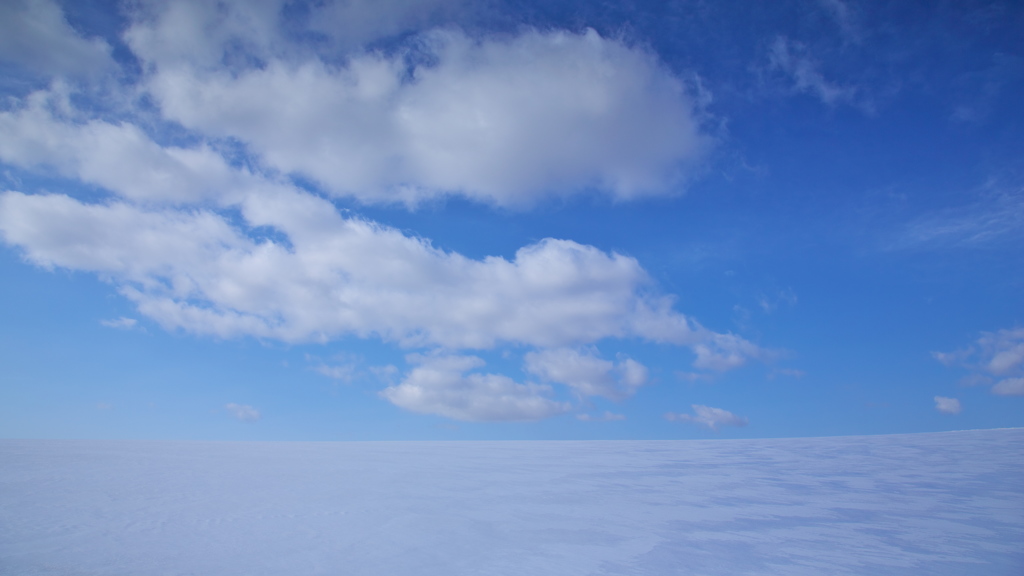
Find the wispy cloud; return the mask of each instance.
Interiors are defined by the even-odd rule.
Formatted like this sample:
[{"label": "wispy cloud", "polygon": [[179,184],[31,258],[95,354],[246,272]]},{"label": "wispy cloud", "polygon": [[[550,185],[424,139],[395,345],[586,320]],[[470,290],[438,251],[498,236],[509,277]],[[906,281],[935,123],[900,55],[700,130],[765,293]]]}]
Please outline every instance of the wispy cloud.
[{"label": "wispy cloud", "polygon": [[997,395],[1008,396],[1024,396],[1024,377],[1019,377],[1015,378],[1006,378],[1001,380],[994,385],[992,389],[992,392]]},{"label": "wispy cloud", "polygon": [[311,370],[334,380],[350,383],[355,379],[360,372],[360,366],[362,359],[357,356],[344,353],[340,353],[331,357],[329,360],[325,361],[318,357],[306,353],[305,359],[310,365]]},{"label": "wispy cloud", "polygon": [[597,415],[593,415],[584,413],[576,415],[578,420],[591,422],[600,422],[621,421],[626,419],[626,415],[611,412],[606,410],[603,414]]},{"label": "wispy cloud", "polygon": [[956,248],[977,248],[1007,240],[1016,240],[1024,238],[1024,188],[995,191],[987,191],[976,201],[967,205],[946,209],[925,214],[909,222],[886,247],[891,250]]},{"label": "wispy cloud", "polygon": [[828,80],[820,70],[820,65],[810,54],[807,47],[803,44],[780,35],[770,46],[768,55],[770,68],[785,75],[790,80],[793,92],[811,94],[827,105],[848,104],[856,106],[867,112],[871,112],[871,107],[858,99],[857,89],[852,86],[845,86]]},{"label": "wispy cloud", "polygon": [[819,4],[832,19],[840,30],[844,38],[853,42],[861,42],[862,31],[857,12],[849,3],[842,0],[818,0]]},{"label": "wispy cloud", "polygon": [[772,294],[760,293],[757,298],[757,303],[766,314],[770,314],[776,311],[782,306],[795,306],[798,301],[797,294],[790,288],[779,290]]},{"label": "wispy cloud", "polygon": [[255,422],[261,418],[261,414],[259,410],[250,405],[231,403],[225,404],[225,409],[235,418],[241,421],[248,422]]},{"label": "wispy cloud", "polygon": [[137,325],[137,320],[133,318],[123,317],[113,319],[101,320],[100,324],[107,327],[121,329],[131,329]]},{"label": "wispy cloud", "polygon": [[743,427],[748,425],[748,418],[741,417],[723,409],[695,404],[691,406],[693,413],[689,414],[682,413],[678,414],[674,413],[666,413],[665,418],[670,421],[685,421],[717,431],[719,427],[724,426]]}]

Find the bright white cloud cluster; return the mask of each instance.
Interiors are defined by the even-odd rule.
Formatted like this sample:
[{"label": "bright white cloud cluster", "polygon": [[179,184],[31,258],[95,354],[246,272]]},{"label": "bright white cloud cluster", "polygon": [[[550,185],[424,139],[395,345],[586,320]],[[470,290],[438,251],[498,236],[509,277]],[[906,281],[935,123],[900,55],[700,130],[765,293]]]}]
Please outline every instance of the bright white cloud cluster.
[{"label": "bright white cloud cluster", "polygon": [[738,416],[724,409],[695,404],[691,406],[693,414],[677,413],[666,413],[665,418],[671,421],[686,421],[717,431],[720,426],[729,426],[742,427],[748,425],[748,419],[743,417]]},{"label": "bright white cloud cluster", "polygon": [[[381,395],[402,408],[465,420],[533,420],[564,412],[571,406],[554,398],[550,384],[566,385],[577,397],[627,398],[647,380],[647,368],[631,359],[603,360],[590,345],[609,338],[634,338],[689,347],[699,369],[726,370],[764,353],[738,336],[711,332],[674,309],[671,296],[660,295],[636,259],[566,240],[546,239],[522,248],[511,258],[474,259],[435,248],[426,240],[339,211],[328,200],[292,185],[291,175],[318,182],[326,192],[372,202],[415,203],[453,193],[500,206],[527,206],[545,197],[597,190],[623,200],[646,194],[669,194],[709,143],[683,84],[647,52],[594,33],[525,31],[515,36],[472,38],[454,29],[423,31],[411,44],[388,53],[366,51],[333,36],[331,57],[297,41],[282,25],[282,1],[255,2],[141,2],[134,6],[125,40],[144,66],[139,85],[114,90],[109,100],[118,112],[106,116],[77,104],[74,80],[66,77],[0,111],[0,161],[22,169],[46,172],[108,191],[106,200],[88,202],[63,193],[0,192],[0,237],[36,265],[92,272],[111,283],[144,315],[165,327],[221,337],[251,336],[290,342],[326,341],[351,334],[434,351],[408,357],[414,368]],[[74,53],[79,67],[110,65],[107,44],[77,36],[51,1],[33,0],[2,9],[25,22],[27,36],[0,40],[0,56],[25,43],[41,51],[47,34],[70,37],[55,44],[44,71],[63,77]],[[444,3],[423,0],[370,9],[359,1],[314,6],[323,17],[349,19],[352,30],[371,13],[381,15],[364,30],[366,40],[430,21]],[[519,383],[506,376],[480,372],[482,360],[459,351],[525,345],[524,370],[541,383]],[[239,144],[254,155],[243,168],[228,160],[223,149]],[[177,123],[189,136],[163,143],[161,128]],[[140,93],[157,104],[156,110],[135,107]],[[310,30],[324,23],[310,16]]]},{"label": "bright white cloud cluster", "polygon": [[1005,396],[1024,396],[1024,327],[1013,329],[1004,329],[994,332],[983,332],[973,345],[953,352],[932,352],[933,358],[948,366],[961,366],[973,372],[966,381],[971,384],[993,384],[991,391],[995,394]]},{"label": "bright white cloud cluster", "polygon": [[[588,343],[611,337],[634,337],[692,347],[703,365],[723,368],[757,352],[757,347],[735,336],[712,333],[671,309],[671,299],[646,295],[649,279],[635,259],[564,240],[548,240],[520,249],[512,261],[497,257],[475,260],[436,249],[426,242],[371,222],[339,215],[328,202],[296,191],[247,198],[239,208],[251,227],[271,227],[285,234],[289,243],[252,239],[215,212],[200,210],[148,210],[122,202],[89,205],[63,195],[0,194],[0,232],[8,243],[21,247],[30,260],[41,266],[90,271],[116,282],[142,313],[168,327],[224,337],[249,335],[295,342],[330,339],[343,335],[374,336],[408,346],[442,346],[450,348],[488,348],[505,343],[550,347]],[[642,381],[642,368],[627,360],[617,368],[623,383]]]},{"label": "bright white cloud cluster", "polygon": [[543,197],[597,188],[619,199],[671,192],[686,165],[698,159],[707,143],[684,87],[648,54],[590,33],[528,32],[510,39],[473,40],[456,31],[434,31],[422,39],[433,63],[409,69],[402,54],[354,53],[344,65],[333,66],[316,59],[298,61],[272,60],[261,67],[241,71],[207,70],[176,60],[166,61],[162,51],[150,50],[152,29],[138,26],[128,38],[153,69],[145,85],[169,118],[210,136],[238,138],[249,146],[271,168],[315,180],[333,194],[352,196],[366,202],[404,202],[410,204],[450,193],[504,206],[526,206]]}]

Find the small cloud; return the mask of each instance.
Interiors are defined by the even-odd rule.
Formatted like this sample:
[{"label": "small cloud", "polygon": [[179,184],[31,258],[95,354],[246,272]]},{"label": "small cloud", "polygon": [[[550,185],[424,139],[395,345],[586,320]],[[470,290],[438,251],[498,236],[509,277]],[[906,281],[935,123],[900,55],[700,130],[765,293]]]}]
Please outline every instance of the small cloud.
[{"label": "small cloud", "polygon": [[936,411],[937,410],[942,413],[949,414],[959,414],[962,409],[961,403],[958,399],[939,396],[934,397]]},{"label": "small cloud", "polygon": [[411,354],[405,359],[416,366],[406,374],[399,384],[390,386],[380,392],[380,396],[397,406],[413,412],[438,415],[458,420],[481,422],[541,420],[568,411],[571,405],[550,399],[551,390],[549,386],[517,382],[504,375],[474,371],[485,366],[484,360],[474,356],[436,354],[432,355]]},{"label": "small cloud", "polygon": [[802,370],[796,369],[779,368],[771,371],[768,376],[769,379],[773,379],[778,376],[784,376],[791,377],[799,379],[806,375],[806,372]]},{"label": "small cloud", "polygon": [[677,371],[675,374],[677,378],[686,382],[695,383],[701,381],[713,381],[713,375],[706,373],[691,372]]},{"label": "small cloud", "polygon": [[98,402],[95,407],[99,410],[109,410],[113,408],[112,404],[104,402]]},{"label": "small cloud", "polygon": [[629,397],[648,380],[649,372],[645,366],[625,356],[621,356],[616,363],[599,357],[595,349],[576,350],[564,348],[528,352],[525,356],[525,371],[543,380],[567,385],[580,397],[600,396],[615,400],[622,400]]},{"label": "small cloud", "polygon": [[314,356],[306,354],[305,359],[314,365],[310,369],[320,374],[332,379],[350,383],[355,379],[359,372],[359,366],[363,359],[355,355],[343,353],[335,354],[331,359],[331,363],[325,362]]},{"label": "small cloud", "polygon": [[982,332],[980,337],[968,347],[948,353],[933,352],[932,356],[941,363],[947,366],[958,366],[970,370],[970,374],[961,379],[960,383],[967,386],[988,385],[994,380],[999,379],[992,388],[992,393],[1002,396],[1015,396],[1024,395],[1024,328],[998,330],[994,332]]},{"label": "small cloud", "polygon": [[1003,396],[1024,396],[1024,377],[1020,378],[1008,378],[1000,381],[993,386],[992,391],[995,394]]},{"label": "small cloud", "polygon": [[819,0],[819,3],[832,19],[839,28],[844,38],[853,42],[859,43],[861,39],[861,32],[857,16],[854,10],[846,3],[841,0]]},{"label": "small cloud", "polygon": [[102,320],[101,319],[100,324],[107,327],[119,329],[130,329],[136,326],[137,320],[133,318],[123,317],[116,318],[118,319]]},{"label": "small cloud", "polygon": [[[779,71],[789,77],[793,84],[792,91],[807,93],[816,96],[822,103],[831,106],[841,103],[856,104],[856,88],[836,84],[827,80],[819,69],[819,65],[808,53],[807,47],[802,43],[789,40],[784,36],[778,36],[769,51],[769,62],[771,69]],[[871,112],[870,106],[860,105],[865,112]]]},{"label": "small cloud", "polygon": [[738,416],[730,412],[723,409],[699,405],[692,405],[693,414],[682,414],[666,413],[665,418],[670,421],[687,421],[717,431],[720,426],[729,426],[742,427],[746,426],[749,422],[747,418]]},{"label": "small cloud", "polygon": [[798,301],[796,294],[792,289],[779,290],[775,295],[771,296],[763,294],[759,295],[757,299],[758,304],[766,314],[771,314],[782,306],[795,306]]},{"label": "small cloud", "polygon": [[950,352],[941,352],[935,351],[931,352],[932,357],[937,361],[946,366],[952,366],[963,362],[974,351],[969,349]]},{"label": "small cloud", "polygon": [[602,415],[578,414],[576,418],[582,421],[596,422],[619,421],[627,419],[625,415],[613,413],[609,411],[605,411]]},{"label": "small cloud", "polygon": [[261,417],[259,410],[250,405],[232,403],[228,403],[225,407],[233,416],[239,420],[249,422],[258,421]]},{"label": "small cloud", "polygon": [[380,382],[389,386],[391,386],[397,383],[400,372],[398,367],[388,364],[390,365],[376,366],[369,367],[369,372]]},{"label": "small cloud", "polygon": [[350,364],[346,365],[330,365],[322,363],[313,367],[314,371],[329,378],[346,382],[351,382],[355,374],[356,367]]}]

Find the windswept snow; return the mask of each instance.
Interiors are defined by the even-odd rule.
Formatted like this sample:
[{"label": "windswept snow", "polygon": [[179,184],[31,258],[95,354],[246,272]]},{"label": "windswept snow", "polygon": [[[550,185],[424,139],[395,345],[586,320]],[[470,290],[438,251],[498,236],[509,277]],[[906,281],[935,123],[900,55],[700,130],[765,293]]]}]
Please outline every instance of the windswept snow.
[{"label": "windswept snow", "polygon": [[0,574],[9,575],[420,575],[743,575],[1020,575],[1024,569],[1024,428],[891,436],[766,440],[560,442],[386,442],[270,443],[0,440]]}]

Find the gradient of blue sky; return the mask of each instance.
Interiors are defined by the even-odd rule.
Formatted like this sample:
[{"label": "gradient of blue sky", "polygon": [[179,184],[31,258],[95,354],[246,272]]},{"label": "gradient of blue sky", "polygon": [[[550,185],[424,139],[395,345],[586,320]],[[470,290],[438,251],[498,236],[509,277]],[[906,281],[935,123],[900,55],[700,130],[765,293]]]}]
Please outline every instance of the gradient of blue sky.
[{"label": "gradient of blue sky", "polygon": [[75,2],[17,0],[0,7],[0,168],[0,268],[0,435],[10,437],[374,439],[767,437],[1024,426],[1024,40],[1024,10],[1011,1],[926,4],[810,0],[753,6],[739,2],[590,3],[414,1],[374,2]]}]

